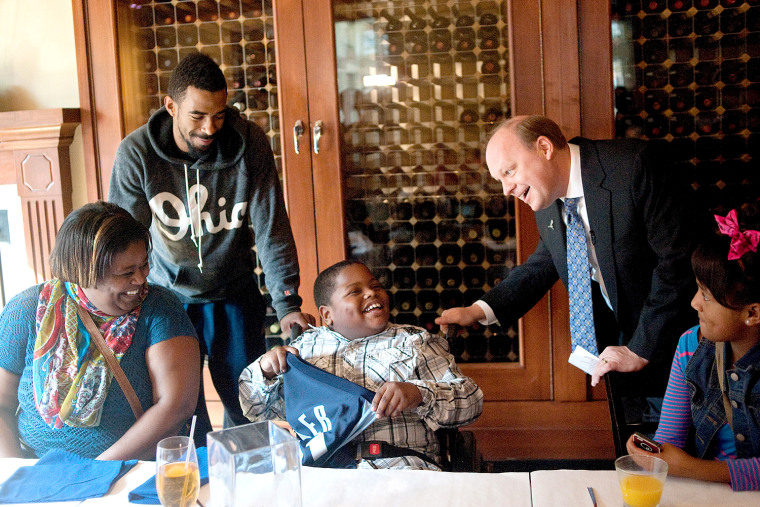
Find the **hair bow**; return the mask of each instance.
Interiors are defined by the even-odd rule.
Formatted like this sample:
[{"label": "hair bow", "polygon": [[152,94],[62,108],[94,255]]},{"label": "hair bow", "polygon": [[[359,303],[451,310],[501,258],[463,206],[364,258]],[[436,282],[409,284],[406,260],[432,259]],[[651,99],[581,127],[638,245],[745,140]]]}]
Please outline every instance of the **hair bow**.
[{"label": "hair bow", "polygon": [[731,210],[725,218],[718,215],[714,215],[717,224],[721,233],[731,238],[728,256],[728,260],[733,260],[740,259],[747,251],[757,252],[758,245],[760,242],[760,231],[752,230],[741,231],[739,228],[736,210]]}]

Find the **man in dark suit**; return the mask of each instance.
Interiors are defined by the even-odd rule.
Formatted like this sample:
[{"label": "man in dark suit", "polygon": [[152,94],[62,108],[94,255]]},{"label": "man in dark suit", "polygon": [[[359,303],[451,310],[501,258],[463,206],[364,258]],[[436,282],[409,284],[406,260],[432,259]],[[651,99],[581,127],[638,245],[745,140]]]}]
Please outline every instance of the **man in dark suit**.
[{"label": "man in dark suit", "polygon": [[536,304],[559,278],[568,287],[565,198],[575,198],[585,231],[593,297],[593,317],[600,360],[593,373],[592,386],[609,371],[629,372],[640,371],[648,377],[656,375],[664,390],[678,336],[697,320],[689,305],[696,288],[690,265],[690,257],[694,244],[695,218],[689,207],[685,185],[677,184],[672,170],[648,143],[640,140],[593,141],[577,138],[567,142],[557,124],[541,115],[510,118],[495,130],[486,150],[486,158],[491,176],[502,182],[504,195],[517,197],[534,210],[540,237],[536,250],[525,262],[515,267],[504,280],[470,307],[447,309],[436,321],[439,325],[510,322],[520,317]]}]

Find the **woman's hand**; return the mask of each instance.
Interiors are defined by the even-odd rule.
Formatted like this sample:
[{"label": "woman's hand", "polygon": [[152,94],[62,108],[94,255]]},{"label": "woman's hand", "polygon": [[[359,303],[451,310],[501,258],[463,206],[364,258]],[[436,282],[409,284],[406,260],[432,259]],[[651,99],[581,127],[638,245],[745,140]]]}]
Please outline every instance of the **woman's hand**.
[{"label": "woman's hand", "polygon": [[727,464],[723,461],[701,459],[690,455],[682,449],[667,443],[662,443],[662,451],[659,453],[651,453],[640,448],[633,443],[632,435],[626,443],[626,448],[630,455],[645,455],[654,456],[663,460],[668,464],[668,475],[690,478],[705,481],[730,483],[731,481]]}]

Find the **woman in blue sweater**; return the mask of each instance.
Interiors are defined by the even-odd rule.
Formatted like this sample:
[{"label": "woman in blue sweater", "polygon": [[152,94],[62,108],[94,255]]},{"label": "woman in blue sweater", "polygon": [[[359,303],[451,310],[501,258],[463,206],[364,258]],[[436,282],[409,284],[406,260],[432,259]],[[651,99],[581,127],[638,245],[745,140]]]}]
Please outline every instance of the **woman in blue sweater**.
[{"label": "woman in blue sweater", "polygon": [[[56,447],[86,457],[105,459],[154,459],[157,442],[165,437],[177,434],[194,410],[199,389],[199,349],[195,331],[180,302],[168,290],[146,284],[150,238],[148,231],[126,211],[115,204],[96,202],[75,210],[63,222],[50,257],[53,279],[25,290],[10,301],[0,315],[0,456],[41,456]],[[98,327],[137,395],[143,414],[137,419],[122,390],[78,315],[78,307],[83,308]]]}]

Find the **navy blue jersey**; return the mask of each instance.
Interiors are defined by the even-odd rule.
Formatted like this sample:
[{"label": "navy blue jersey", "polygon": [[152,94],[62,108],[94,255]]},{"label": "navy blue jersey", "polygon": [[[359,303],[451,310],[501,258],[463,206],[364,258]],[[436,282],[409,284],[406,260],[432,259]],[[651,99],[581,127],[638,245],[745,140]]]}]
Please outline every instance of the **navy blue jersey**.
[{"label": "navy blue jersey", "polygon": [[350,381],[324,371],[306,362],[292,354],[287,354],[288,370],[283,374],[284,396],[287,421],[300,438],[303,465],[333,468],[348,468],[356,466],[354,446],[345,446],[375,421],[375,415],[370,406],[375,393]]}]

